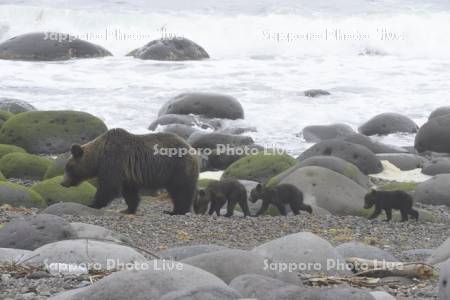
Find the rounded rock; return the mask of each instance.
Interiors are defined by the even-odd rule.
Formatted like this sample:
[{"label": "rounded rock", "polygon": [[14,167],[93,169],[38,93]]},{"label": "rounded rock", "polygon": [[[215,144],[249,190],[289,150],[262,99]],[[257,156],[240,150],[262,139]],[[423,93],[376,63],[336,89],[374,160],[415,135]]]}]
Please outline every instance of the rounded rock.
[{"label": "rounded rock", "polygon": [[34,111],[37,109],[36,108],[27,102],[22,100],[9,98],[0,98],[0,109],[3,110],[10,112],[13,114],[16,114],[29,111]]},{"label": "rounded rock", "polygon": [[441,174],[450,174],[450,160],[439,160],[426,164],[425,165],[422,170],[422,173],[428,175],[433,176]]},{"label": "rounded rock", "polygon": [[416,150],[420,153],[427,151],[439,152],[444,153],[450,153],[450,115],[445,115],[437,117],[431,119],[422,126],[419,130],[415,138],[415,146]]},{"label": "rounded rock", "polygon": [[208,54],[202,47],[190,40],[185,38],[175,38],[171,39],[161,39],[152,41],[140,48],[134,50],[127,55],[137,58],[147,60],[177,61],[192,60],[200,60],[209,58]]},{"label": "rounded rock", "polygon": [[417,185],[415,192],[415,200],[422,203],[426,204],[437,205],[443,205],[450,206],[450,184],[449,186],[450,178],[450,174],[441,174],[433,177],[428,180]]},{"label": "rounded rock", "polygon": [[386,251],[373,246],[368,245],[358,242],[348,242],[338,245],[335,249],[345,258],[349,258],[354,257],[372,260],[379,260],[391,262],[399,261],[392,254]]},{"label": "rounded rock", "polygon": [[305,127],[302,131],[303,137],[307,142],[318,142],[324,140],[330,139],[347,136],[356,133],[349,125],[343,124],[332,124],[330,125],[314,125]]},{"label": "rounded rock", "polygon": [[14,207],[21,207],[21,206],[29,208],[35,207],[36,208],[43,208],[47,206],[46,201],[37,193],[23,186],[14,183],[6,182],[0,182],[0,206],[4,204],[10,205]]},{"label": "rounded rock", "polygon": [[398,168],[403,171],[407,171],[412,170],[423,167],[425,160],[419,156],[414,154],[400,153],[387,153],[383,154],[379,154],[375,155],[381,160],[385,160],[388,161],[392,164]]},{"label": "rounded rock", "polygon": [[223,246],[213,245],[193,245],[191,246],[181,246],[172,248],[159,252],[158,255],[161,259],[168,259],[177,261],[185,259],[199,255],[218,251],[227,250],[227,248]]},{"label": "rounded rock", "polygon": [[15,152],[3,156],[0,160],[0,171],[4,174],[6,178],[14,178],[34,180],[42,180],[44,176],[52,162],[48,159],[44,157],[39,156],[26,153]]},{"label": "rounded rock", "polygon": [[383,113],[375,116],[365,123],[358,128],[359,132],[363,134],[368,136],[375,135],[385,135],[393,133],[416,133],[419,127],[412,120],[407,117],[397,113]]},{"label": "rounded rock", "polygon": [[429,116],[429,120],[434,118],[446,115],[450,115],[450,106],[443,106],[445,107],[440,107],[434,110]]}]

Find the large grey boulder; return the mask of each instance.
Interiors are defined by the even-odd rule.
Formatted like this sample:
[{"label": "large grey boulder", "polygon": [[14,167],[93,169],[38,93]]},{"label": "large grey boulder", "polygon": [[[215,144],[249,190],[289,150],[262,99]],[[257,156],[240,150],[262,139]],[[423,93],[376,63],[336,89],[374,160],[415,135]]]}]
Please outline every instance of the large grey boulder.
[{"label": "large grey boulder", "polygon": [[374,153],[378,154],[381,153],[407,153],[408,151],[404,148],[386,144],[379,142],[373,140],[369,137],[359,133],[354,133],[354,134],[343,137],[341,139],[348,142],[361,145],[366,147]]},{"label": "large grey boulder", "polygon": [[68,222],[62,218],[52,215],[40,214],[13,220],[3,226],[0,230],[0,247],[9,248],[13,248],[29,250],[33,250],[46,244],[66,239],[75,237],[76,234]]},{"label": "large grey boulder", "polygon": [[199,255],[182,260],[183,263],[195,266],[215,275],[228,284],[237,276],[245,274],[258,274],[273,277],[277,274],[266,268],[265,258],[253,252],[235,249],[231,249],[229,250],[216,251]]},{"label": "large grey boulder", "polygon": [[338,157],[330,156],[314,156],[301,161],[298,165],[298,167],[317,166],[326,168],[334,171],[351,179],[357,183],[365,188],[367,188],[372,185],[369,179],[369,177],[364,174],[353,164]]},{"label": "large grey boulder", "polygon": [[427,263],[432,264],[430,265],[435,265],[443,262],[450,258],[450,238],[446,238],[448,239],[441,245],[437,248],[433,250],[431,256],[427,259]]},{"label": "large grey boulder", "polygon": [[181,246],[172,248],[158,252],[158,256],[162,259],[168,259],[178,261],[188,258],[203,254],[220,251],[229,249],[227,247],[216,245],[193,245],[189,246]]},{"label": "large grey boulder", "polygon": [[333,288],[323,288],[313,289],[315,288],[305,289],[299,299],[306,300],[334,300],[338,299],[353,300],[375,300],[374,296],[372,296],[370,292],[366,290],[349,287],[337,287]]},{"label": "large grey boulder", "polygon": [[394,133],[402,132],[409,133],[413,133],[417,132],[418,128],[417,124],[413,121],[407,117],[397,113],[383,113],[375,116],[359,127],[359,132],[365,135],[371,136],[372,135],[384,135]]},{"label": "large grey boulder", "polygon": [[14,207],[43,208],[47,206],[47,204],[43,197],[36,192],[22,185],[4,181],[0,181],[0,206],[6,204],[10,205]]},{"label": "large grey boulder", "polygon": [[396,298],[388,293],[383,291],[372,291],[374,292],[370,292],[370,293],[375,299],[376,300],[396,300]]},{"label": "large grey boulder", "polygon": [[422,168],[425,162],[425,159],[424,159],[419,156],[414,154],[400,153],[390,153],[388,154],[377,154],[376,156],[381,160],[385,160],[396,166],[398,168],[403,171],[407,171],[419,168]]},{"label": "large grey boulder", "polygon": [[204,118],[192,115],[178,114],[164,114],[159,117],[149,125],[148,129],[153,131],[158,128],[158,126],[176,125],[176,124],[180,125],[184,125],[190,127],[198,127],[204,129],[211,129],[215,130],[221,128],[222,125],[220,119],[212,119]]},{"label": "large grey boulder", "polygon": [[83,299],[96,300],[120,300],[127,299],[140,300],[159,299],[165,295],[172,292],[188,290],[198,288],[215,286],[220,288],[227,289],[228,287],[224,282],[212,274],[198,268],[183,263],[170,261],[153,260],[148,262],[148,269],[140,271],[135,270],[116,272],[96,282],[87,288],[83,289],[74,295],[63,298],[60,295],[58,299],[75,300]]},{"label": "large grey boulder", "polygon": [[69,223],[75,232],[77,238],[82,239],[94,239],[106,241],[111,241],[119,243],[130,243],[129,239],[123,235],[100,226],[89,224],[78,222]]},{"label": "large grey boulder", "polygon": [[450,115],[445,115],[437,117],[431,119],[422,126],[419,130],[415,138],[415,148],[419,153],[429,151],[444,153],[450,153]]},{"label": "large grey boulder", "polygon": [[450,174],[441,174],[433,177],[428,180],[417,185],[415,192],[415,200],[422,203],[436,205],[445,205],[450,206]]},{"label": "large grey boulder", "polygon": [[89,207],[78,203],[72,202],[61,202],[50,205],[39,213],[43,214],[49,214],[59,216],[69,215],[78,216],[102,216],[106,214],[105,210],[100,210]]},{"label": "large grey boulder", "polygon": [[434,118],[450,114],[450,106],[443,106],[445,107],[440,107],[434,110],[429,116],[429,120]]},{"label": "large grey boulder", "polygon": [[332,124],[330,125],[317,125],[307,126],[302,130],[303,138],[308,142],[318,142],[323,140],[336,138],[354,134],[355,132],[349,125],[343,124]]},{"label": "large grey boulder", "polygon": [[422,173],[428,175],[433,176],[441,174],[450,174],[450,160],[446,159],[442,159],[427,163],[426,163],[422,169]]},{"label": "large grey boulder", "polygon": [[242,299],[241,295],[232,289],[219,286],[205,286],[203,287],[199,287],[183,290],[171,292],[167,294],[160,298],[160,300],[211,300],[215,299],[226,300],[235,300]]},{"label": "large grey boulder", "polygon": [[329,140],[325,140],[318,143],[308,149],[297,158],[300,162],[308,158],[315,156],[333,156],[341,158],[355,165],[365,174],[371,174],[380,173],[383,169],[381,162],[375,155],[374,153],[364,146],[343,141],[339,139],[331,139]]},{"label": "large grey boulder", "polygon": [[218,146],[227,145],[231,148],[239,146],[249,146],[254,144],[254,141],[250,136],[232,135],[220,133],[205,133],[199,132],[191,135],[187,142],[194,148],[199,149],[210,149],[214,150],[218,149]]},{"label": "large grey boulder", "polygon": [[200,93],[185,93],[177,95],[162,106],[158,113],[159,117],[169,114],[176,114],[187,115],[192,114],[210,118],[235,119],[244,119],[244,112],[242,107],[236,98],[228,95],[209,93]]},{"label": "large grey boulder", "polygon": [[348,242],[339,245],[335,247],[336,251],[342,255],[345,258],[355,257],[360,258],[372,260],[397,261],[399,260],[392,255],[392,254],[386,251],[376,247],[368,245],[358,242]]},{"label": "large grey boulder", "polygon": [[35,111],[36,109],[34,106],[25,101],[17,99],[8,98],[0,97],[0,110],[8,111],[14,114],[15,114],[28,111]]},{"label": "large grey boulder", "polygon": [[297,272],[309,274],[314,274],[321,273],[331,275],[348,275],[351,273],[346,267],[342,268],[342,264],[345,264],[345,260],[334,248],[329,242],[316,235],[309,232],[300,232],[295,234],[291,234],[265,243],[253,249],[252,251],[272,261],[279,270],[283,263],[287,264],[291,263],[293,269],[296,265],[298,269],[291,272],[285,271],[280,273],[284,274],[287,272],[291,274]]},{"label": "large grey boulder", "polygon": [[235,278],[230,282],[229,286],[241,294],[244,298],[263,300],[270,300],[274,299],[281,300],[286,300],[301,299],[300,296],[304,288],[299,285],[294,285],[280,280],[257,274],[245,274]]},{"label": "large grey boulder", "polygon": [[82,265],[91,270],[107,270],[111,271],[123,269],[125,264],[136,264],[141,265],[146,262],[146,258],[140,253],[130,247],[111,242],[107,242],[87,239],[73,239],[69,240],[65,240],[52,243],[46,244],[27,255],[23,259],[24,263],[31,265],[68,264]]},{"label": "large grey boulder", "polygon": [[446,300],[450,299],[450,260],[447,260],[441,267],[439,279],[439,285],[438,300]]},{"label": "large grey boulder", "polygon": [[0,264],[3,263],[16,263],[20,262],[23,257],[28,254],[32,252],[28,250],[9,248],[0,248]]},{"label": "large grey boulder", "polygon": [[17,36],[5,41],[0,44],[0,59],[13,60],[36,61],[54,61],[67,60],[77,58],[92,58],[103,57],[112,55],[109,51],[100,46],[88,42],[67,34],[54,32],[36,32]]},{"label": "large grey boulder", "polygon": [[127,55],[137,58],[147,60],[177,61],[190,60],[200,60],[209,58],[208,53],[199,45],[188,39],[179,37],[179,38],[154,40],[140,48],[134,50]]},{"label": "large grey boulder", "polygon": [[363,215],[363,200],[367,190],[349,178],[329,169],[313,166],[297,169],[279,182],[282,184],[286,183],[294,185],[302,191],[305,196],[314,199],[309,203],[318,206],[336,215]]}]

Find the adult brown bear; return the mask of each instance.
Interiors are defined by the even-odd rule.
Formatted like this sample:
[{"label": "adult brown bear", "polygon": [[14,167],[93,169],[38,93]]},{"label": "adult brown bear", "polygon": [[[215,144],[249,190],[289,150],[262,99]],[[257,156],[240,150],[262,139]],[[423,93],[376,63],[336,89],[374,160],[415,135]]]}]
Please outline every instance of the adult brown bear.
[{"label": "adult brown bear", "polygon": [[193,154],[189,145],[175,135],[167,133],[160,133],[141,135],[134,135],[122,129],[113,129],[106,132],[94,140],[82,146],[73,144],[71,151],[72,155],[65,167],[65,175],[61,185],[66,187],[75,186],[87,179],[97,177],[98,189],[91,207],[96,208],[101,208],[105,206],[118,196],[122,195],[128,206],[127,213],[134,214],[137,209],[140,199],[138,192],[140,188],[147,188],[154,189],[165,188],[171,197],[173,204],[173,211],[167,213],[173,215],[184,214],[190,211],[194,195],[196,191],[196,184],[199,172],[197,157]]}]

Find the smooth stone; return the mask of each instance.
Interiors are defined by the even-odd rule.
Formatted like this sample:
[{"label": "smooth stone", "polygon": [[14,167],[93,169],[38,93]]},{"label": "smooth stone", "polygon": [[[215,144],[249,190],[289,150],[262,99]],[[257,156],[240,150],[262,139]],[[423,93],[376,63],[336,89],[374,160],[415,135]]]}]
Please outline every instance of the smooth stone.
[{"label": "smooth stone", "polygon": [[246,275],[241,275],[235,278],[230,282],[229,286],[240,293],[244,297],[252,299],[265,300],[271,300],[273,299],[282,300],[301,299],[300,296],[304,288],[299,285],[294,285],[277,279],[257,274],[244,274]]},{"label": "smooth stone", "polygon": [[169,39],[165,38],[152,41],[140,48],[134,50],[126,55],[145,60],[179,61],[188,60],[200,60],[209,58],[208,53],[199,45],[188,39],[179,37]]},{"label": "smooth stone", "polygon": [[249,146],[254,144],[254,140],[248,136],[235,135],[231,135],[219,133],[208,133],[198,132],[190,136],[188,142],[193,148],[200,149],[210,149],[215,150],[219,147],[227,146],[231,148],[241,146]]},{"label": "smooth stone", "polygon": [[329,95],[331,94],[328,91],[320,89],[312,89],[304,91],[304,95],[307,97],[317,97]]},{"label": "smooth stone", "polygon": [[439,285],[438,300],[446,300],[450,299],[450,260],[448,260],[443,264],[442,263],[441,268],[439,278]]},{"label": "smooth stone", "polygon": [[371,150],[364,146],[343,141],[339,139],[333,139],[329,140],[325,140],[318,143],[308,149],[297,158],[300,162],[308,158],[315,156],[333,156],[338,157],[356,165],[364,174],[373,174],[381,172],[383,169],[380,161]]},{"label": "smooth stone", "polygon": [[[314,234],[309,232],[300,232],[295,234],[291,234],[265,243],[253,249],[252,251],[270,260],[275,263],[291,263],[300,264],[306,266],[317,265],[317,268],[309,267],[302,269],[300,273],[313,274],[321,273],[329,275],[349,275],[352,273],[345,268],[340,268],[340,264],[345,264],[345,260],[334,248],[329,242]],[[290,272],[291,275],[297,272]],[[286,274],[286,272],[281,272],[281,274]],[[331,265],[332,262],[335,266]]]},{"label": "smooth stone", "polygon": [[116,272],[96,282],[90,286],[71,296],[57,299],[76,300],[82,299],[97,300],[118,300],[129,299],[138,300],[159,299],[168,293],[198,288],[215,286],[220,288],[227,289],[228,287],[224,282],[212,274],[195,267],[177,262],[169,261],[154,260],[148,262],[148,270],[138,271],[133,270]]},{"label": "smooth stone", "polygon": [[3,263],[16,263],[20,262],[23,257],[28,254],[32,252],[28,250],[9,248],[0,248],[0,264]]},{"label": "smooth stone", "polygon": [[6,111],[16,114],[23,112],[31,111],[35,111],[36,109],[34,106],[25,101],[17,99],[7,98],[0,97],[0,109]]},{"label": "smooth stone", "polygon": [[28,250],[33,250],[47,244],[69,238],[75,238],[76,234],[73,229],[67,221],[57,216],[45,214],[40,214],[36,215],[28,216],[22,218],[14,219],[0,228],[0,247],[9,248],[14,248]]},{"label": "smooth stone", "polygon": [[422,203],[426,204],[437,205],[443,205],[450,206],[450,174],[441,174],[433,177],[424,182],[418,184],[415,193],[415,200]]},{"label": "smooth stone", "polygon": [[100,46],[91,43],[63,33],[51,32],[36,32],[19,35],[0,43],[0,59],[12,60],[35,61],[54,61],[67,60],[75,58],[95,58],[109,56],[113,55],[109,51]]},{"label": "smooth stone", "polygon": [[370,293],[375,299],[376,300],[395,300],[397,299],[388,293],[383,291],[372,291],[374,292],[370,292]]},{"label": "smooth stone", "polygon": [[450,106],[445,106],[435,109],[429,116],[429,120],[434,118],[450,114]]},{"label": "smooth stone", "polygon": [[420,153],[427,151],[430,151],[444,153],[450,153],[450,115],[443,115],[443,116],[432,118],[421,127],[416,135],[415,140],[415,146],[416,150]]},{"label": "smooth stone", "polygon": [[377,115],[372,118],[358,128],[359,132],[363,134],[368,136],[375,135],[384,135],[401,132],[408,133],[416,133],[418,129],[417,124],[409,118],[400,114],[396,113],[383,113],[378,115]]},{"label": "smooth stone", "polygon": [[381,160],[386,160],[388,161],[403,171],[407,171],[423,167],[425,160],[419,156],[414,154],[392,153],[386,153],[384,154],[377,154],[376,156]]},{"label": "smooth stone", "polygon": [[348,142],[361,145],[366,147],[374,153],[376,154],[385,153],[408,153],[408,150],[404,149],[404,148],[386,144],[372,140],[370,137],[363,135],[359,133],[354,133],[356,134],[349,135],[342,138],[341,139]]},{"label": "smooth stone", "polygon": [[367,188],[362,187],[352,180],[340,174],[329,169],[314,166],[310,166],[297,169],[282,180],[281,184],[285,183],[294,185],[303,192],[305,198],[311,195],[311,200],[308,204],[316,205],[326,210],[335,215],[359,215],[363,214],[363,199],[367,192]]},{"label": "smooth stone", "polygon": [[422,173],[428,175],[433,176],[441,174],[450,174],[450,160],[446,159],[443,159],[435,161],[425,164],[422,169]]},{"label": "smooth stone", "polygon": [[123,268],[121,264],[142,263],[146,262],[146,258],[134,249],[130,247],[111,242],[107,242],[87,239],[70,239],[46,244],[36,249],[31,253],[24,257],[23,261],[28,265],[59,264],[66,264],[85,265],[89,271],[95,269],[114,271]]},{"label": "smooth stone", "polygon": [[221,120],[217,119],[209,119],[191,115],[175,114],[164,114],[154,121],[149,125],[148,129],[154,131],[160,126],[173,125],[184,125],[190,127],[197,127],[203,129],[209,129],[216,130],[222,127]]},{"label": "smooth stone", "polygon": [[158,255],[161,259],[169,259],[173,260],[178,261],[199,255],[209,253],[225,250],[228,250],[229,248],[223,246],[215,245],[193,245],[189,246],[182,246],[170,248],[159,252]]},{"label": "smooth stone", "polygon": [[345,124],[332,124],[330,125],[315,125],[307,126],[303,129],[302,134],[305,141],[310,142],[318,142],[324,140],[330,139],[347,136],[356,133],[349,125]]},{"label": "smooth stone", "polygon": [[107,241],[111,241],[121,243],[130,243],[129,239],[123,235],[100,226],[89,224],[77,222],[72,222],[74,223],[69,223],[74,230],[76,234],[78,239],[93,239]]},{"label": "smooth stone", "polygon": [[49,214],[59,216],[69,215],[80,216],[102,216],[106,214],[106,212],[102,210],[95,209],[78,203],[70,202],[61,202],[49,206],[40,212],[42,214]]},{"label": "smooth stone", "polygon": [[382,249],[372,246],[368,245],[358,242],[349,242],[338,245],[336,248],[335,246],[336,251],[342,255],[345,258],[355,257],[360,258],[374,260],[379,260],[391,262],[398,261],[392,254]]},{"label": "smooth stone", "polygon": [[450,258],[450,238],[447,238],[440,246],[433,250],[431,256],[427,259],[427,263],[433,265],[435,265],[443,262]]},{"label": "smooth stone", "polygon": [[227,95],[212,93],[184,93],[176,96],[164,104],[158,112],[159,117],[169,114],[176,114],[187,115],[192,114],[210,118],[232,119],[232,120],[244,118],[244,111],[242,106],[237,99],[231,96]]},{"label": "smooth stone", "polygon": [[179,291],[171,292],[167,294],[160,298],[160,300],[212,300],[216,299],[225,300],[235,300],[242,299],[242,296],[231,288],[227,288],[216,286],[206,286],[202,287],[198,287]]}]

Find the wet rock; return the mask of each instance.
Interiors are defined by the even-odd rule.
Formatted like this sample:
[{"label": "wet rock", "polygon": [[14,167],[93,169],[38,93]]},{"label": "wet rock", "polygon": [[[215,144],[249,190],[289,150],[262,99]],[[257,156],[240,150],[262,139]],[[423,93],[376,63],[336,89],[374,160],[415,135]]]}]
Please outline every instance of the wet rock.
[{"label": "wet rock", "polygon": [[445,107],[440,107],[436,109],[430,114],[429,119],[430,120],[434,118],[450,114],[450,106],[443,106]]},{"label": "wet rock", "polygon": [[151,123],[148,129],[153,131],[157,129],[158,126],[173,125],[184,125],[190,127],[198,127],[204,129],[210,129],[215,130],[221,128],[222,125],[220,119],[209,119],[191,115],[177,114],[164,114],[158,118],[158,119]]},{"label": "wet rock", "polygon": [[127,55],[137,58],[147,60],[179,61],[188,60],[200,60],[209,58],[208,54],[202,47],[190,40],[185,38],[176,38],[172,39],[161,39],[152,41],[142,47],[132,51]]},{"label": "wet rock", "polygon": [[0,97],[0,109],[3,110],[16,114],[23,112],[31,111],[35,111],[37,109],[36,108],[27,102],[22,100],[17,99],[7,98]]},{"label": "wet rock", "polygon": [[366,147],[373,152],[377,154],[382,153],[405,153],[409,152],[406,149],[399,147],[382,143],[375,141],[368,137],[364,135],[358,133],[354,133],[356,134],[349,135],[342,138],[341,139],[348,142],[361,145]]},{"label": "wet rock", "polygon": [[403,132],[408,133],[413,133],[417,132],[418,128],[417,124],[407,117],[397,113],[383,113],[378,115],[377,115],[359,127],[359,132],[365,135],[371,136],[372,135],[385,135],[393,133]]},{"label": "wet rock", "polygon": [[308,142],[318,142],[324,140],[330,139],[347,136],[356,133],[349,125],[343,124],[332,124],[330,125],[314,125],[305,127],[302,132],[303,138]]},{"label": "wet rock", "polygon": [[307,97],[317,97],[329,95],[331,94],[328,91],[320,89],[312,89],[304,91],[304,95]]},{"label": "wet rock", "polygon": [[199,132],[190,136],[188,142],[193,148],[200,149],[204,149],[219,150],[224,151],[228,149],[225,147],[232,148],[238,146],[249,146],[255,144],[252,138],[248,136],[236,135],[231,135],[219,133],[205,133]]},{"label": "wet rock", "polygon": [[427,151],[431,151],[445,153],[450,153],[450,115],[445,115],[437,117],[431,119],[422,126],[419,130],[415,138],[415,147],[419,153]]}]

